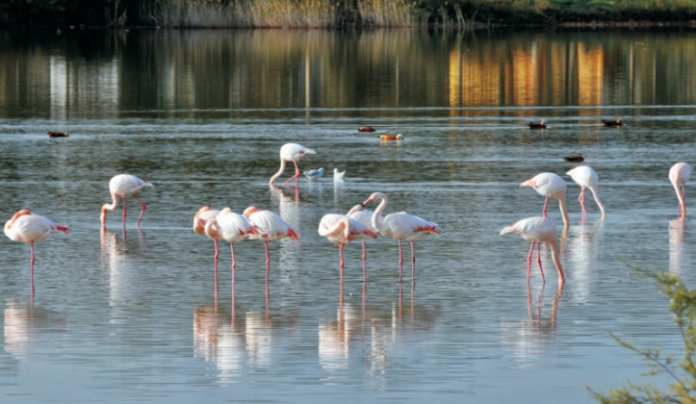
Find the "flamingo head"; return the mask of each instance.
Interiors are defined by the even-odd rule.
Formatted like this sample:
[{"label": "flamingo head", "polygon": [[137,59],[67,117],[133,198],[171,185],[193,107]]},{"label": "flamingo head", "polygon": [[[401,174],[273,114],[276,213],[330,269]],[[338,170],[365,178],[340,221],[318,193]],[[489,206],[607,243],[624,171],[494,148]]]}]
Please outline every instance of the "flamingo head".
[{"label": "flamingo head", "polygon": [[222,209],[219,214],[228,214],[232,212],[231,208],[227,207],[223,209]]},{"label": "flamingo head", "polygon": [[147,181],[143,180],[143,187],[149,187],[154,189],[154,185],[151,183]]},{"label": "flamingo head", "polygon": [[248,218],[254,213],[262,211],[254,206],[249,206],[248,209],[247,207],[243,213],[244,218],[245,217]]},{"label": "flamingo head", "polygon": [[375,201],[379,199],[384,199],[386,202],[387,198],[386,195],[383,193],[379,192],[375,192],[364,202],[361,205],[364,207],[371,202]]},{"label": "flamingo head", "polygon": [[516,234],[517,232],[516,223],[502,229],[499,234],[500,236],[508,234]]},{"label": "flamingo head", "polygon": [[537,183],[533,178],[522,182],[520,185],[520,187],[532,187],[536,188],[538,184]]}]

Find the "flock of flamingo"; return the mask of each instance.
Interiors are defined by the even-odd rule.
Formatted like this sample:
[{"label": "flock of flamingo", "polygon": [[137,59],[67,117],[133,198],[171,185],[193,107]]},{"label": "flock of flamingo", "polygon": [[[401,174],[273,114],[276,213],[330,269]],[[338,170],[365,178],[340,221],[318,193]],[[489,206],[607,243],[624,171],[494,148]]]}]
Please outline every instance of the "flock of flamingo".
[{"label": "flock of flamingo", "polygon": [[[436,224],[405,212],[400,212],[382,216],[387,204],[387,195],[376,191],[362,203],[355,206],[345,214],[332,213],[322,216],[318,230],[319,234],[338,245],[340,258],[340,273],[342,285],[344,264],[343,251],[345,245],[358,240],[362,241],[363,255],[363,282],[366,282],[366,263],[365,240],[378,238],[378,234],[396,239],[399,246],[400,282],[403,277],[403,262],[402,239],[408,240],[411,246],[412,282],[415,287],[415,256],[414,241],[433,235],[440,236],[446,232]],[[195,233],[208,236],[215,242],[215,261],[219,257],[218,240],[224,240],[230,243],[232,258],[232,281],[234,286],[236,263],[233,243],[249,239],[264,241],[266,256],[266,285],[268,289],[270,262],[268,243],[283,238],[290,238],[300,243],[299,232],[281,218],[277,213],[250,206],[241,215],[228,208],[216,211],[205,205],[194,215],[193,228]],[[519,187],[532,187],[540,194],[546,197],[541,216],[523,219],[501,230],[499,235],[518,234],[524,239],[532,242],[527,261],[527,283],[530,279],[532,256],[537,245],[537,259],[543,282],[545,283],[540,254],[541,243],[550,245],[552,259],[558,272],[559,286],[564,285],[565,279],[556,244],[557,228],[554,222],[546,216],[549,198],[558,199],[565,229],[569,226],[565,200],[567,183],[555,173],[542,173],[521,183]],[[34,255],[34,243],[46,239],[50,234],[62,232],[68,235],[68,228],[23,208],[5,223],[4,230],[7,237],[14,241],[28,243],[31,247],[31,280],[33,291]],[[103,229],[106,225],[107,211],[115,210],[121,197],[123,201],[123,227],[126,220],[126,197],[131,196],[141,204],[142,208],[137,223],[139,227],[147,207],[136,194],[144,188],[153,187],[151,183],[128,174],[119,174],[110,179],[109,186],[112,202],[102,205],[100,220]],[[598,175],[590,166],[579,166],[565,173],[581,186],[579,198],[584,218],[585,214],[584,193],[586,188],[591,191],[604,219],[605,210],[598,196]],[[284,173],[287,163],[292,162],[296,173],[282,184],[284,185],[301,175],[297,162],[316,151],[295,143],[287,143],[280,148],[280,169],[269,180],[270,186]],[[669,177],[678,197],[680,218],[686,218],[685,196],[685,185],[693,170],[689,164],[680,162],[670,168]],[[379,200],[379,204],[374,212],[364,208],[369,204]]]}]

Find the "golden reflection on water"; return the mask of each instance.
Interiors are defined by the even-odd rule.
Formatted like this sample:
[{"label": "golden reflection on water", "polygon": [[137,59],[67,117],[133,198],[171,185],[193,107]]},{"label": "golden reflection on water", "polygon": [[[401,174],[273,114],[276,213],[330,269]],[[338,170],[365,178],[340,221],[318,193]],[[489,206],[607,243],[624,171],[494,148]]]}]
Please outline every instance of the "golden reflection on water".
[{"label": "golden reflection on water", "polygon": [[[358,108],[428,106],[470,107],[485,106],[587,106],[641,104],[696,104],[696,42],[695,36],[684,33],[564,33],[500,33],[492,36],[479,33],[428,33],[410,30],[352,32],[284,30],[228,31],[162,31],[123,35],[104,34],[103,41],[92,41],[83,54],[66,51],[77,38],[57,37],[48,41],[32,43],[0,59],[0,108],[31,108],[48,112],[51,119],[66,119],[77,113],[93,117],[99,113],[136,108],[177,109],[177,113],[195,116],[197,108]],[[451,116],[482,115],[481,111],[451,110]],[[535,112],[522,109],[512,112],[516,116],[531,116]],[[15,40],[10,32],[0,36],[0,44]],[[581,110],[580,115],[596,115],[597,109]],[[307,122],[313,117],[308,109]]]}]

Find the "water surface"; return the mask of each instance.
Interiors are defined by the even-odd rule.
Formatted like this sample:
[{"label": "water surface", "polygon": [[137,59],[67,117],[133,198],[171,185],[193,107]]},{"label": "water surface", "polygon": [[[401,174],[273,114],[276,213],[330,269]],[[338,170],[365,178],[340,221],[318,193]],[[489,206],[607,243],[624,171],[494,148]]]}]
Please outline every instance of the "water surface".
[{"label": "water surface", "polygon": [[[211,402],[462,402],[590,402],[586,385],[603,392],[628,380],[642,381],[643,363],[613,341],[609,331],[643,345],[675,350],[681,345],[665,299],[650,281],[636,278],[625,262],[678,274],[693,282],[692,216],[677,221],[677,200],[666,174],[677,161],[696,162],[693,140],[696,106],[696,38],[688,31],[602,31],[432,33],[413,31],[184,31],[70,32],[48,37],[29,37],[0,32],[0,218],[26,207],[70,227],[71,236],[55,235],[37,245],[34,301],[29,282],[29,246],[1,239],[0,314],[4,327],[0,357],[0,395],[9,402],[188,402],[202,398]],[[500,229],[522,218],[540,214],[544,198],[519,183],[543,171],[563,174],[575,165],[562,160],[569,153],[582,153],[598,174],[607,217],[603,220],[589,195],[587,219],[581,220],[577,186],[567,177],[571,226],[559,241],[568,283],[559,291],[548,249],[542,249],[546,287],[534,266],[529,287],[525,280],[528,243],[515,236],[498,237]],[[344,213],[376,190],[389,194],[388,212],[407,211],[438,223],[448,234],[416,242],[418,283],[412,292],[408,260],[403,287],[398,281],[398,252],[395,240],[381,238],[368,244],[368,285],[363,294],[360,245],[348,245],[342,302],[340,295],[337,247],[315,232],[323,213]],[[273,210],[301,231],[302,245],[285,239],[271,245],[271,282],[266,295],[264,248],[258,241],[236,243],[237,271],[234,306],[232,300],[229,247],[222,245],[216,295],[212,241],[191,232],[191,218],[202,205],[241,211],[250,205]],[[126,230],[121,228],[121,211],[109,213],[106,231],[100,231],[99,207],[110,200],[107,179],[126,171],[156,184],[139,195],[149,205],[140,230],[135,225],[140,204],[129,199]],[[298,142],[318,151],[300,166],[328,170],[320,181],[269,189],[267,181],[278,168],[278,150],[285,142]],[[600,119],[622,117],[627,123],[622,129],[603,128]],[[402,143],[379,143],[379,133],[403,133]],[[526,121],[547,119],[546,131],[529,131]],[[347,182],[335,186],[329,171],[347,170]],[[48,139],[49,129],[70,132],[69,139]],[[550,217],[561,224],[556,201],[550,202]],[[357,126],[376,126],[377,134],[359,134]]]}]

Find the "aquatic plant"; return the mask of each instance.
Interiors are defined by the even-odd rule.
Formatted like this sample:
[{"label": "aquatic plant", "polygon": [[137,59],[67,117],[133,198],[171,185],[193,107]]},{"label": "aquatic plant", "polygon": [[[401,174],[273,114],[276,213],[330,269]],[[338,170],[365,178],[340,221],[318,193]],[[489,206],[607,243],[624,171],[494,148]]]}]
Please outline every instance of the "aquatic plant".
[{"label": "aquatic plant", "polygon": [[693,356],[696,351],[696,290],[688,289],[680,278],[668,273],[654,273],[635,267],[633,268],[646,277],[656,279],[658,288],[671,300],[670,309],[673,315],[683,341],[684,353],[679,361],[674,355],[665,355],[660,348],[639,348],[627,341],[612,334],[613,338],[622,346],[634,352],[643,358],[648,368],[647,376],[664,375],[669,377],[672,381],[669,387],[663,390],[650,384],[640,385],[629,382],[622,388],[611,389],[608,394],[601,394],[590,389],[592,396],[599,402],[603,404],[675,403],[696,403],[696,367]]}]

